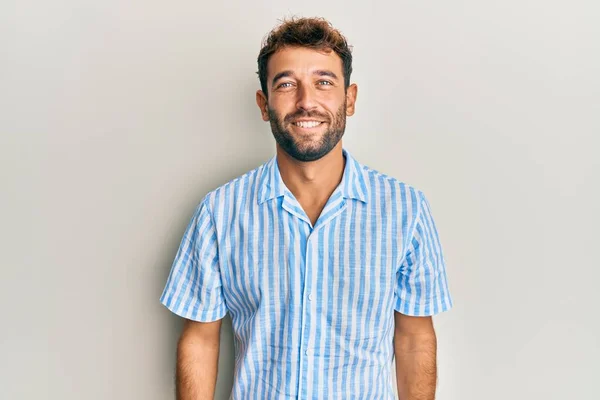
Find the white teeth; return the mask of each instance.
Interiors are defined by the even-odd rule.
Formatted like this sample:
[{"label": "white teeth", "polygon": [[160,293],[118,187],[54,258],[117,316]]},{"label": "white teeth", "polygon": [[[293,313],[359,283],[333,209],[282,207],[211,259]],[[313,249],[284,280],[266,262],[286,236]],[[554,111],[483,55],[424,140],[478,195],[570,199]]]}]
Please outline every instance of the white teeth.
[{"label": "white teeth", "polygon": [[304,128],[312,128],[317,126],[322,122],[316,121],[299,121],[301,122],[296,122],[295,125]]}]

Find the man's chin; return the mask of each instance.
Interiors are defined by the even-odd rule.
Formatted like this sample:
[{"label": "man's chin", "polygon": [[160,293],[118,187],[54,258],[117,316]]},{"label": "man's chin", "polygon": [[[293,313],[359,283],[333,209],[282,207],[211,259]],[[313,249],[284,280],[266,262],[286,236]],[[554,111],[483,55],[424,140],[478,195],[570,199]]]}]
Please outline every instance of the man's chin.
[{"label": "man's chin", "polygon": [[309,162],[318,160],[328,154],[332,149],[308,149],[302,150],[295,148],[293,149],[284,149],[288,155],[298,161],[305,162]]}]

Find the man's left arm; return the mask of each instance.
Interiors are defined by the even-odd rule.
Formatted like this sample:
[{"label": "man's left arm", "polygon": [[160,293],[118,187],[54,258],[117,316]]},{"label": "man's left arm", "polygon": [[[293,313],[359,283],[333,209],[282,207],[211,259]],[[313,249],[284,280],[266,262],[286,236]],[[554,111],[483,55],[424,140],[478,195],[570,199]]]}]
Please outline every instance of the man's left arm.
[{"label": "man's left arm", "polygon": [[410,316],[395,312],[394,353],[395,351],[397,386],[400,400],[434,400],[437,380],[437,341],[431,316],[420,317]]}]

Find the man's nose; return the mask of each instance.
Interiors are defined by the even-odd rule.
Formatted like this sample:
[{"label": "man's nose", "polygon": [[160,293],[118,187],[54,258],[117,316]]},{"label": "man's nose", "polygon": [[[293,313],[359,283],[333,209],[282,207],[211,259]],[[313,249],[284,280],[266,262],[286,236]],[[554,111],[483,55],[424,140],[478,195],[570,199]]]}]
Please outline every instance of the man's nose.
[{"label": "man's nose", "polygon": [[314,91],[310,86],[304,85],[299,85],[297,92],[297,105],[296,103],[297,108],[307,110],[311,110],[316,108],[317,104]]}]

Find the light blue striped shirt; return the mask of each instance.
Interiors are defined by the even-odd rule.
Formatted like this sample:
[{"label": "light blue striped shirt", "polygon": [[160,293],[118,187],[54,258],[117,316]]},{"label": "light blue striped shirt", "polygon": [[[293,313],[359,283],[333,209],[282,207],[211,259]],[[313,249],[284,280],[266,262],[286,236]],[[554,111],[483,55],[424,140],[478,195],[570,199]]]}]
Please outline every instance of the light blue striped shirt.
[{"label": "light blue striped shirt", "polygon": [[234,335],[235,361],[231,399],[394,399],[392,368],[394,328],[394,310],[411,316],[429,316],[448,310],[452,307],[442,249],[429,204],[423,193],[415,188],[360,164],[344,148],[345,165],[341,183],[332,194],[314,226],[293,195],[283,183],[275,156],[267,163],[208,193],[196,209],[184,234],[161,299],[162,303],[175,314],[195,321],[215,321],[230,313]]}]

